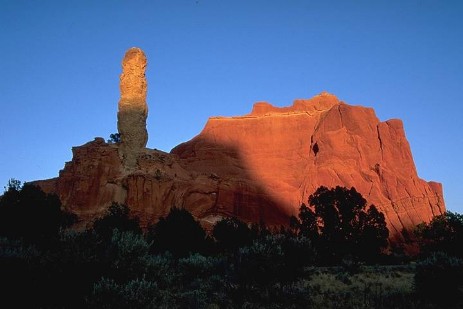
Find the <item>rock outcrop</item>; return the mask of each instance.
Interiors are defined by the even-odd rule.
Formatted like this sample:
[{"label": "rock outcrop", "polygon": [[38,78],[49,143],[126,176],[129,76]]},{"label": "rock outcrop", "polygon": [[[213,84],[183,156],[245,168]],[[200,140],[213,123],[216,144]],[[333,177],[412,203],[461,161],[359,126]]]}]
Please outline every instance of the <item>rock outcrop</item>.
[{"label": "rock outcrop", "polygon": [[147,61],[145,55],[141,49],[137,48],[131,48],[126,53],[122,63],[123,72],[120,77],[120,100],[118,106],[118,130],[121,137],[120,154],[128,168],[134,168],[136,165],[136,158],[139,152],[146,147],[148,136],[146,128],[146,122],[148,111],[146,100],[147,85],[145,75]]},{"label": "rock outcrop", "polygon": [[[355,187],[369,202],[376,205],[385,215],[392,235],[398,235],[403,228],[409,229],[421,222],[430,220],[434,215],[441,214],[445,209],[441,184],[424,181],[418,177],[410,149],[401,121],[396,119],[381,123],[371,108],[347,105],[329,93],[324,93],[307,100],[296,100],[291,107],[278,108],[264,102],[256,103],[250,115],[229,118],[215,117],[210,119],[201,133],[192,140],[178,146],[172,150],[190,170],[214,173],[222,176],[239,174],[244,183],[256,182],[264,197],[283,214],[296,214],[301,203],[307,203],[308,197],[321,185],[331,187],[338,186]],[[228,157],[239,157],[239,164],[229,164],[224,149],[233,152]],[[237,187],[231,191],[244,192],[243,188]],[[237,202],[233,200],[226,204],[232,205]],[[221,171],[226,168],[231,170]]]},{"label": "rock outcrop", "polygon": [[401,121],[396,119],[382,122],[376,117],[373,109],[345,104],[331,94],[323,93],[310,99],[294,101],[292,106],[279,108],[264,102],[255,103],[251,114],[238,117],[211,117],[202,132],[191,140],[176,147],[169,153],[145,148],[147,137],[145,124],[146,116],[146,82],[144,78],[145,57],[140,49],[130,49],[124,60],[124,72],[121,77],[121,100],[119,104],[118,125],[122,140],[119,144],[107,144],[100,137],[82,146],[73,148],[73,160],[67,163],[58,178],[35,182],[46,191],[57,193],[66,207],[78,214],[84,224],[101,215],[111,202],[126,203],[145,226],[165,215],[172,206],[183,207],[189,210],[207,226],[224,216],[234,216],[249,222],[264,222],[269,225],[288,225],[290,215],[297,215],[301,203],[307,203],[308,198],[320,185],[355,187],[367,200],[385,214],[391,237],[400,237],[401,229],[408,229],[445,211],[441,183],[423,181],[418,176]]}]

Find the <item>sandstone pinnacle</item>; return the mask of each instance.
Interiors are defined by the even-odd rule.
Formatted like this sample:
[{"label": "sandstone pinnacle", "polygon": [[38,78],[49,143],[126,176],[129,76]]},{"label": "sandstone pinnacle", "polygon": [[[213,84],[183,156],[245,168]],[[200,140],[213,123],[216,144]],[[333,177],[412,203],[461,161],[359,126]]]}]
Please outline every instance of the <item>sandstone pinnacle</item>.
[{"label": "sandstone pinnacle", "polygon": [[145,71],[147,63],[146,57],[143,51],[139,48],[133,47],[127,51],[122,62],[122,73],[120,76],[120,98],[118,106],[118,130],[121,136],[120,154],[123,159],[125,166],[130,168],[136,166],[137,157],[140,151],[146,147],[148,136],[146,128],[146,121],[148,110],[146,99],[147,85],[145,75]]},{"label": "sandstone pinnacle", "polygon": [[263,222],[270,226],[288,225],[290,216],[297,215],[300,207],[318,187],[354,187],[371,204],[384,214],[391,238],[400,239],[404,229],[409,231],[422,222],[428,222],[435,216],[445,212],[442,185],[435,182],[428,182],[418,177],[402,122],[397,119],[380,122],[372,108],[348,105],[325,91],[310,99],[296,99],[291,106],[277,107],[265,102],[256,102],[250,114],[233,117],[211,117],[201,132],[191,140],[177,146],[169,153],[145,148],[147,140],[146,121],[147,114],[145,69],[146,57],[139,48],[128,49],[122,63],[123,71],[120,77],[121,98],[119,102],[118,125],[121,141],[118,147],[107,143],[101,138],[73,149],[73,160],[67,163],[57,178],[34,182],[46,192],[57,194],[68,210],[76,213],[83,224],[90,223],[114,202],[125,203],[145,227],[167,215],[170,207],[176,205],[187,209],[206,226],[210,226],[222,218],[232,216],[247,222]]}]

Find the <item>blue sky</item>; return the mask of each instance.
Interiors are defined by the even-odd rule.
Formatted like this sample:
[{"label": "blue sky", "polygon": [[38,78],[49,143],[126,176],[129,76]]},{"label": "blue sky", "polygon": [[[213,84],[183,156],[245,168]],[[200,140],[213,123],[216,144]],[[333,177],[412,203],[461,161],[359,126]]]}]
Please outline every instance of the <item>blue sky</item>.
[{"label": "blue sky", "polygon": [[463,1],[416,0],[412,1],[348,1],[248,0],[116,1],[38,1],[0,0],[0,184],[4,187],[10,177],[25,181],[55,177],[72,157],[71,148],[85,143],[98,136],[106,138],[117,130],[117,107],[122,57],[127,49],[134,46],[142,48],[148,57],[148,147],[166,151],[198,134],[210,116],[229,116],[247,114],[255,101],[267,101],[277,106],[290,106],[295,98],[309,98],[323,91],[328,91],[349,104],[373,107],[381,120],[402,118],[420,178],[443,182],[447,209],[463,213],[463,171],[460,158],[463,147]]}]

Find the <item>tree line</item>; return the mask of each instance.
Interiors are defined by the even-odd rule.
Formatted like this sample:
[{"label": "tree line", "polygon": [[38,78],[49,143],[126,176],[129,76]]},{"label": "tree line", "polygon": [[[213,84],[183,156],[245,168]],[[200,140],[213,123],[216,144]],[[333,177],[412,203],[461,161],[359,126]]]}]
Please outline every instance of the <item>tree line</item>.
[{"label": "tree line", "polygon": [[[303,283],[312,275],[314,267],[339,267],[350,272],[362,265],[403,263],[408,260],[391,253],[384,215],[373,205],[367,205],[366,200],[354,189],[321,187],[308,198],[308,206],[302,204],[297,217],[292,217],[288,227],[271,229],[262,224],[248,224],[235,218],[224,218],[216,223],[209,234],[187,210],[173,207],[167,215],[145,230],[140,229],[139,219],[131,215],[128,206],[113,203],[102,217],[96,219],[90,227],[82,231],[75,231],[69,228],[78,220],[76,216],[64,210],[58,198],[43,192],[37,187],[10,180],[0,201],[0,288],[6,300],[12,301],[19,306],[41,307],[136,308],[204,308],[209,307],[230,308],[243,307],[308,308],[316,303],[315,292]],[[438,280],[447,301],[458,301],[463,255],[463,219],[461,215],[448,212],[427,223],[419,225],[409,239],[420,245],[421,253],[415,276],[416,291],[425,298]],[[441,299],[430,299],[438,304]]]}]

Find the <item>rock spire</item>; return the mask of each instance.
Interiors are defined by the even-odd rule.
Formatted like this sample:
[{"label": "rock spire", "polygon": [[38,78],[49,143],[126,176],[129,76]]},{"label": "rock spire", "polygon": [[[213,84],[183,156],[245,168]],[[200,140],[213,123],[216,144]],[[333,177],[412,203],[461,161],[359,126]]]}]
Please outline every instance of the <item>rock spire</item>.
[{"label": "rock spire", "polygon": [[148,138],[146,127],[146,121],[148,110],[146,100],[147,84],[145,76],[145,71],[147,64],[147,60],[143,51],[139,48],[133,47],[127,51],[122,62],[122,73],[120,76],[120,98],[118,106],[118,130],[121,136],[120,153],[126,167],[131,168],[136,167],[137,157],[141,150],[145,149]]},{"label": "rock spire", "polygon": [[372,108],[346,104],[330,93],[324,92],[310,99],[297,99],[291,106],[277,107],[265,102],[257,102],[249,115],[230,117],[211,117],[202,131],[190,141],[180,144],[169,153],[145,148],[147,141],[146,119],[147,115],[145,70],[147,61],[143,51],[138,48],[131,48],[127,52],[122,63],[123,71],[120,77],[120,97],[118,115],[118,128],[122,141],[117,145],[106,143],[102,137],[74,149],[72,162],[67,162],[57,178],[34,182],[46,192],[57,194],[68,210],[76,213],[83,224],[90,223],[105,212],[108,206],[115,202],[126,204],[144,227],[167,215],[170,207],[175,205],[189,210],[206,228],[224,217],[236,217],[246,222],[264,222],[270,226],[288,225],[290,216],[297,215],[300,207],[319,186],[333,187],[337,186],[354,187],[371,204],[384,214],[392,239],[401,239],[403,229],[411,231],[418,223],[430,221],[435,216],[445,212],[442,184],[434,182],[428,182],[418,177],[402,122],[397,119],[380,122]]}]

